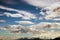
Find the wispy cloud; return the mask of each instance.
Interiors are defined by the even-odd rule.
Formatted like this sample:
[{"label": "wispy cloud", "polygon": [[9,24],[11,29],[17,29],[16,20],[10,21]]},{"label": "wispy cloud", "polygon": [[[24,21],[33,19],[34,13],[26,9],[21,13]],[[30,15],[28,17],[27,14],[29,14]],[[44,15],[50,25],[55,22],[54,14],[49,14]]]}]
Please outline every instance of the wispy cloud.
[{"label": "wispy cloud", "polygon": [[15,21],[16,23],[24,25],[32,24],[36,24],[34,22],[28,21]]},{"label": "wispy cloud", "polygon": [[8,17],[13,17],[17,18],[21,17],[22,19],[27,20],[36,19],[37,18],[36,15],[33,14],[25,11],[21,11],[18,13],[14,14],[5,12],[4,14]]},{"label": "wispy cloud", "polygon": [[23,19],[27,20],[36,19],[37,18],[36,15],[26,11],[20,10],[15,9],[2,6],[0,6],[1,9],[4,9],[10,11],[16,11],[18,13],[14,14],[5,12],[4,14],[8,16],[9,17],[21,17]]},{"label": "wispy cloud", "polygon": [[4,14],[8,17],[14,17],[19,18],[17,17],[22,17],[23,15],[17,13],[15,14],[10,13],[6,12]]},{"label": "wispy cloud", "polygon": [[20,11],[12,8],[10,8],[3,6],[0,5],[0,9],[4,9],[10,11],[15,11],[19,12]]},{"label": "wispy cloud", "polygon": [[0,11],[0,16],[4,16],[5,15],[1,12]]},{"label": "wispy cloud", "polygon": [[0,20],[0,24],[1,23],[7,22],[4,20]]}]

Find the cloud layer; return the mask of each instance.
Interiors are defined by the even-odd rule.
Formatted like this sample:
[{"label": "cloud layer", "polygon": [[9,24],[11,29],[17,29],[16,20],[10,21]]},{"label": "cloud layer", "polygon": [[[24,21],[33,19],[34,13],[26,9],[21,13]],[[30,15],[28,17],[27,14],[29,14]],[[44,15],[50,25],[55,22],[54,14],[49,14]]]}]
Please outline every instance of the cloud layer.
[{"label": "cloud layer", "polygon": [[46,20],[60,20],[60,3],[57,3],[53,4],[50,6],[44,8],[43,11],[45,8],[46,12],[41,11],[40,14],[43,15]]}]

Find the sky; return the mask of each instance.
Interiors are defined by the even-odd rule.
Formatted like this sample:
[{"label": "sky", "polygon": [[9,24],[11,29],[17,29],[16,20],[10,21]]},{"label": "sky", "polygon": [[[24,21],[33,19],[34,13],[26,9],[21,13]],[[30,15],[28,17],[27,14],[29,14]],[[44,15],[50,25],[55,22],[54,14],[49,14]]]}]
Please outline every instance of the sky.
[{"label": "sky", "polygon": [[[59,4],[60,4],[59,2],[60,2],[59,0],[51,0],[51,2],[47,0],[44,1],[44,0],[36,0],[33,2],[33,0],[0,0],[0,26],[7,26],[7,25],[23,25],[23,26],[30,26],[30,25],[35,25],[41,23],[41,22],[60,22],[60,19],[58,19],[56,20],[55,17],[59,17],[60,18],[60,15],[57,15],[57,14],[52,14],[52,12],[51,11],[47,11],[46,9],[52,10],[51,8],[55,6],[57,7],[60,6]],[[54,6],[49,7],[49,5],[52,5],[53,2]],[[50,14],[46,13],[46,10],[47,12],[51,12]],[[48,14],[47,16],[46,14]],[[53,15],[55,15],[54,17]],[[56,3],[58,3],[56,4]],[[55,3],[55,4],[54,3]],[[45,9],[44,9],[45,8]],[[49,8],[50,8],[50,9]],[[46,14],[45,13],[46,13]],[[52,16],[51,16],[52,15]],[[51,18],[50,17],[51,17]]]}]

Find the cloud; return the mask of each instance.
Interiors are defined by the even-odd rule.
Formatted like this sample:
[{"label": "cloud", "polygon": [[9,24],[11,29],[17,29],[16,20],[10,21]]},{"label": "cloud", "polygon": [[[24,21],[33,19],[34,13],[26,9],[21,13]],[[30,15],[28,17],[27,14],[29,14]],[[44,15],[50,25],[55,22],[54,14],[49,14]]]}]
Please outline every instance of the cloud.
[{"label": "cloud", "polygon": [[19,27],[24,27],[20,25],[9,25],[9,28],[13,29],[17,29]]},{"label": "cloud", "polygon": [[52,4],[51,6],[43,8],[47,11],[44,13],[43,11],[39,14],[43,15],[46,20],[60,20],[60,3],[54,3],[56,4]]},{"label": "cloud", "polygon": [[[5,31],[9,30],[10,33],[19,33],[19,32],[23,31],[23,29],[24,27],[20,25],[8,25],[0,28],[2,30],[7,30]],[[23,27],[23,28],[22,29],[22,27]],[[21,30],[22,31],[20,31],[20,30]]]},{"label": "cloud", "polygon": [[4,9],[10,11],[16,11],[18,13],[14,14],[5,12],[4,14],[8,16],[9,17],[21,17],[23,19],[27,20],[36,19],[37,18],[36,15],[26,11],[20,10],[15,9],[6,7],[4,6],[0,6],[1,9]]},{"label": "cloud", "polygon": [[20,11],[19,14],[25,15],[21,17],[23,18],[21,19],[28,19],[28,20],[32,19],[36,19],[37,18],[36,15],[26,11]]},{"label": "cloud", "polygon": [[60,20],[60,18],[54,18],[56,19],[52,19],[55,20]]},{"label": "cloud", "polygon": [[[60,11],[59,12],[60,8],[60,0],[25,0],[23,1],[29,4],[34,6],[42,8],[40,7],[44,7],[43,10],[44,10],[45,8],[46,12],[41,11],[40,14],[43,16],[38,19],[40,20],[44,18],[47,20],[60,20]],[[59,17],[59,18],[55,18],[58,17]],[[34,2],[33,3],[33,1],[34,1]],[[54,10],[55,10],[55,11],[54,12]]]},{"label": "cloud", "polygon": [[27,20],[36,19],[37,18],[36,15],[33,14],[25,11],[21,11],[18,13],[14,14],[5,12],[4,14],[8,17],[13,17],[17,18],[21,17],[22,19]]},{"label": "cloud", "polygon": [[47,14],[45,18],[48,19],[55,19],[56,17],[60,17],[60,3],[57,3],[52,5],[49,7],[47,7],[45,8],[50,10],[46,12],[48,15]]},{"label": "cloud", "polygon": [[30,21],[15,21],[15,22],[23,25],[30,24],[36,24]]},{"label": "cloud", "polygon": [[0,5],[0,9],[4,9],[10,11],[15,11],[19,12],[20,11],[12,8],[10,8],[3,6]]},{"label": "cloud", "polygon": [[0,24],[1,23],[7,22],[4,20],[0,20]]},{"label": "cloud", "polygon": [[44,18],[40,17],[39,20],[42,20]]},{"label": "cloud", "polygon": [[45,15],[45,13],[41,11],[40,13],[41,15]]},{"label": "cloud", "polygon": [[0,14],[0,16],[3,16],[5,14]]},{"label": "cloud", "polygon": [[60,2],[60,0],[22,0],[25,2],[31,5],[39,7],[45,7],[57,2]]},{"label": "cloud", "polygon": [[3,16],[4,15],[1,11],[0,14],[0,16]]},{"label": "cloud", "polygon": [[[36,30],[45,30],[46,32],[48,32],[48,28],[50,31],[52,28],[53,30],[57,29],[57,30],[60,29],[59,25],[60,26],[60,23],[57,22],[51,23],[51,22],[41,22],[41,23],[35,25],[30,26],[32,28]],[[44,28],[47,28],[46,30]],[[46,30],[47,30],[47,31]]]},{"label": "cloud", "polygon": [[42,22],[36,25],[32,25],[31,27],[36,28],[43,28],[47,25],[52,23],[49,22]]},{"label": "cloud", "polygon": [[8,17],[14,17],[19,18],[17,17],[22,17],[22,15],[17,13],[18,14],[13,14],[5,12],[4,14]]}]

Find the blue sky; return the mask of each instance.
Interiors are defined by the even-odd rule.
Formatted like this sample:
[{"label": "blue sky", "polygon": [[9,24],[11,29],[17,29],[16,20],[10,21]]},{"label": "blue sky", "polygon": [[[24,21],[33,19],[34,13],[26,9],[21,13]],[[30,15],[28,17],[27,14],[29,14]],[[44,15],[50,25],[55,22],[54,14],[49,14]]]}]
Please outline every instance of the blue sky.
[{"label": "blue sky", "polygon": [[[0,26],[15,25],[16,25],[20,24],[15,22],[16,21],[29,21],[35,23],[33,25],[37,24],[41,22],[56,22],[54,21],[59,22],[60,22],[60,20],[56,21],[57,20],[47,20],[43,18],[44,19],[39,20],[39,17],[43,15],[40,14],[40,12],[42,8],[37,7],[24,2],[21,0],[14,0],[9,3],[9,0],[8,1],[7,3],[7,0],[0,0],[0,5],[3,6],[14,9],[19,10],[25,11],[30,13],[36,15],[37,19],[25,20],[20,17],[16,18],[17,17],[7,17],[6,15],[0,16],[0,20],[5,20],[7,22],[0,22]],[[14,14],[18,13],[15,11],[11,11],[3,9],[0,9],[0,13],[3,14],[6,12],[13,14]],[[26,25],[28,25],[27,23]],[[11,4],[11,2],[12,2],[12,3]]]}]

